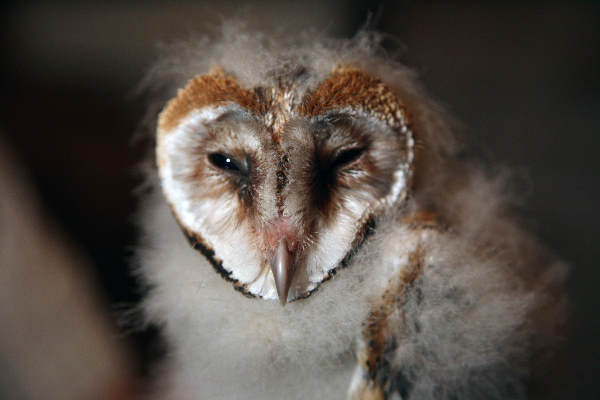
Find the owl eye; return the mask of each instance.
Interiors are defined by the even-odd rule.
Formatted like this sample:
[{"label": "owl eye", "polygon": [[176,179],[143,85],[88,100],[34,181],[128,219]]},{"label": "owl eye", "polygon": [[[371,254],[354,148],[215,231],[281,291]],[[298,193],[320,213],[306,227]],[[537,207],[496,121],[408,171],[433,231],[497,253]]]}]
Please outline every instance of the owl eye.
[{"label": "owl eye", "polygon": [[240,172],[240,167],[239,163],[230,156],[225,154],[219,153],[212,153],[208,155],[208,159],[211,164],[220,169],[232,172]]},{"label": "owl eye", "polygon": [[351,148],[349,149],[345,149],[337,153],[334,157],[330,165],[332,169],[337,169],[347,165],[353,162],[359,158],[363,153],[365,149],[363,148]]}]

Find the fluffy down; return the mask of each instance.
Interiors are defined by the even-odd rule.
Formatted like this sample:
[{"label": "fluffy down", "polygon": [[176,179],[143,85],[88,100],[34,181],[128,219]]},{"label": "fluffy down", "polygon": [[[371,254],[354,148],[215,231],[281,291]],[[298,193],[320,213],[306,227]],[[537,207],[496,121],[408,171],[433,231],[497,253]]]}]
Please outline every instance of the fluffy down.
[{"label": "fluffy down", "polygon": [[[301,67],[310,69],[313,87],[340,64],[354,65],[381,79],[404,100],[412,118],[415,135],[415,174],[410,197],[377,218],[375,230],[349,264],[308,298],[288,304],[284,309],[275,301],[245,298],[213,270],[204,256],[189,247],[160,192],[160,183],[153,169],[148,173],[151,189],[140,215],[144,235],[139,251],[138,273],[151,289],[142,306],[147,322],[162,326],[171,350],[153,394],[158,399],[275,399],[346,398],[352,385],[355,390],[358,352],[363,344],[365,322],[381,301],[382,295],[399,273],[410,267],[409,254],[419,248],[424,259],[422,273],[397,301],[397,308],[389,317],[390,334],[397,346],[385,357],[404,388],[395,392],[403,398],[417,399],[496,398],[526,398],[528,379],[540,375],[531,362],[546,361],[537,356],[552,348],[564,319],[565,300],[560,288],[567,267],[553,259],[531,235],[518,228],[506,209],[510,203],[503,180],[493,179],[473,164],[459,163],[454,157],[458,147],[443,111],[427,97],[410,70],[382,55],[376,34],[361,34],[350,40],[325,39],[310,32],[291,39],[248,32],[234,24],[226,24],[219,34],[175,46],[147,77],[147,83],[154,87],[161,105],[191,78],[218,65],[234,75],[246,87],[276,79],[278,74]],[[424,210],[435,213],[444,229],[422,231],[402,222],[407,215]]]}]

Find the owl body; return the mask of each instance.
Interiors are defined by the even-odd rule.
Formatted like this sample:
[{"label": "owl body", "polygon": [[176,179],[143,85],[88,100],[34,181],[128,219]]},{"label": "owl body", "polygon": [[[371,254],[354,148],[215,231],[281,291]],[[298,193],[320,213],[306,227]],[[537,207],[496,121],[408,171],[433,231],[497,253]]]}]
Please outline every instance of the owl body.
[{"label": "owl body", "polygon": [[423,93],[410,70],[378,54],[376,37],[365,34],[348,41],[325,39],[309,34],[296,39],[265,37],[227,25],[219,40],[201,40],[180,49],[159,66],[149,79],[167,83],[171,99],[163,105],[157,124],[157,174],[151,178],[155,189],[148,197],[143,213],[145,238],[140,253],[140,273],[151,289],[143,305],[148,320],[162,326],[171,350],[156,392],[159,398],[173,399],[238,398],[332,398],[375,399],[525,398],[535,355],[550,348],[563,319],[564,301],[560,287],[565,268],[508,217],[500,185],[478,169],[455,160],[456,145],[442,111]]}]

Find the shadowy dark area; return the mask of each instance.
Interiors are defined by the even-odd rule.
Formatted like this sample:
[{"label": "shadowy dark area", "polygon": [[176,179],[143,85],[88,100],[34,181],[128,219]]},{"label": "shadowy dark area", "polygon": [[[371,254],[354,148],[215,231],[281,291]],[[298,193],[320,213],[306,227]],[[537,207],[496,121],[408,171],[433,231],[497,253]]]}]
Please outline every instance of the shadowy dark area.
[{"label": "shadowy dark area", "polygon": [[[600,235],[599,199],[600,82],[600,1],[557,2],[545,5],[537,2],[421,2],[309,1],[304,6],[263,0],[251,17],[259,25],[277,26],[277,12],[296,15],[295,27],[314,26],[340,36],[350,36],[364,25],[371,11],[370,26],[394,36],[385,42],[392,54],[399,53],[401,60],[419,71],[427,87],[462,123],[472,154],[511,169],[523,188],[523,218],[551,249],[572,265],[569,283],[571,317],[564,374],[569,398],[600,398],[596,377],[600,372],[599,268],[600,248],[595,242]],[[141,181],[135,170],[147,153],[152,140],[133,141],[134,133],[144,116],[145,100],[134,94],[136,86],[155,57],[155,43],[188,37],[190,31],[204,31],[215,15],[240,15],[234,3],[131,1],[112,3],[86,0],[78,2],[60,1],[3,2],[0,6],[0,49],[4,57],[0,67],[0,134],[24,164],[47,211],[93,263],[93,275],[105,300],[107,315],[139,301],[142,290],[130,274],[131,260],[136,241],[134,218],[137,202],[134,191]],[[148,329],[122,338],[134,349],[140,374],[145,374],[161,348],[157,329]]]}]

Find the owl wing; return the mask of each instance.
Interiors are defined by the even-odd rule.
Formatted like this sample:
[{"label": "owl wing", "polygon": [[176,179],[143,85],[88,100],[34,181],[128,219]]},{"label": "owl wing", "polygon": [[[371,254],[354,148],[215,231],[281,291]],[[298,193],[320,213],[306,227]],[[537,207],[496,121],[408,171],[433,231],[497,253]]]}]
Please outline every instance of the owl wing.
[{"label": "owl wing", "polygon": [[[393,326],[399,314],[407,293],[413,290],[423,270],[423,249],[418,245],[408,258],[408,264],[401,274],[390,282],[377,305],[370,313],[367,320],[363,324],[363,336],[359,343],[358,362],[349,391],[349,398],[355,400],[407,399],[411,390],[411,382],[408,377],[409,371],[394,362],[394,354],[398,351],[401,338],[398,330],[399,326]],[[432,230],[440,233],[444,229],[432,213],[420,212],[405,218],[404,222],[414,231]]]},{"label": "owl wing", "polygon": [[[520,291],[502,281],[502,275],[491,273],[501,263],[483,262],[479,254],[469,256],[464,249],[450,251],[448,257],[432,256],[432,242],[438,247],[452,241],[456,234],[444,228],[431,213],[419,213],[404,221],[421,238],[408,259],[407,266],[392,280],[365,322],[362,339],[359,343],[358,362],[347,396],[353,400],[413,399],[520,399],[526,397],[524,378],[527,374],[523,332],[527,313],[522,310],[530,307],[531,293]],[[487,284],[497,278],[501,283]]]}]

